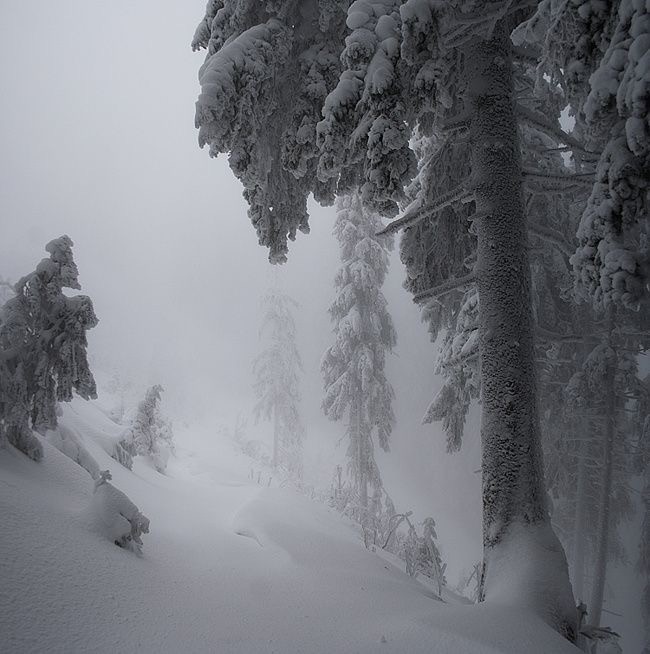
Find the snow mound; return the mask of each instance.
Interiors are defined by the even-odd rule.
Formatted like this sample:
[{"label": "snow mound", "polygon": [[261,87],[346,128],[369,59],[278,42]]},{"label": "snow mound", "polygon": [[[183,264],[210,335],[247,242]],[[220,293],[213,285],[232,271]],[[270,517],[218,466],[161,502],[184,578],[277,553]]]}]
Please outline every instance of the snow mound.
[{"label": "snow mound", "polygon": [[570,654],[578,651],[524,609],[515,611],[495,605],[468,606],[439,601],[431,591],[377,554],[364,549],[355,527],[330,509],[285,490],[257,486],[250,478],[250,462],[238,455],[227,441],[198,439],[212,449],[210,457],[188,453],[181,437],[178,456],[164,477],[136,458],[131,472],[110,458],[104,446],[119,430],[95,405],[72,402],[60,422],[73,453],[75,441],[104,469],[111,468],[113,483],[152,519],[142,558],[114,545],[101,530],[89,508],[93,500],[94,482],[86,470],[45,439],[43,460],[37,464],[12,448],[0,449],[0,578],[0,630],[3,653],[125,652],[251,654],[417,653],[438,654]]}]

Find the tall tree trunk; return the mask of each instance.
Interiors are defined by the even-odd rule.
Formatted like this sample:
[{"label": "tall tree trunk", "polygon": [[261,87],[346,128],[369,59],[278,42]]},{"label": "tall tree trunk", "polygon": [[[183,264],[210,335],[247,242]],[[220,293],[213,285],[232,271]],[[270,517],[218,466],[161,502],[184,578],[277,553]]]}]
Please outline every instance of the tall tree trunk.
[{"label": "tall tree trunk", "polygon": [[581,438],[578,449],[576,501],[575,507],[572,562],[573,572],[573,586],[574,594],[578,602],[585,601],[584,582],[586,533],[585,535],[587,478],[587,468],[585,459],[587,455],[587,444],[584,440],[584,430],[579,429],[576,424],[576,432]]},{"label": "tall tree trunk", "polygon": [[368,509],[368,490],[367,467],[367,454],[366,449],[365,434],[363,430],[362,417],[363,398],[360,390],[357,395],[356,410],[356,435],[358,447],[358,463],[358,481],[357,479],[359,500],[363,511],[363,524],[365,525],[367,509]]},{"label": "tall tree trunk", "polygon": [[[586,527],[589,485],[587,459],[589,455],[589,439],[591,435],[591,426],[578,419],[574,419],[570,423],[574,433],[579,439],[578,448],[577,475],[572,558],[574,596],[578,602],[586,602],[585,579],[585,573],[587,542]],[[572,325],[575,334],[586,333],[593,330],[591,312],[579,305],[573,309]],[[585,339],[579,349],[579,356],[583,365],[591,351],[591,347]]]},{"label": "tall tree trunk", "polygon": [[529,261],[521,188],[522,171],[514,103],[511,44],[504,28],[499,22],[490,41],[476,40],[467,47],[468,92],[473,105],[471,132],[473,182],[476,189],[476,225],[478,240],[477,281],[479,296],[479,336],[482,372],[482,460],[483,484],[484,598],[529,605],[569,638],[575,638],[575,612],[564,552],[550,525],[547,508],[540,449],[540,433],[536,404]]},{"label": "tall tree trunk", "polygon": [[274,426],[273,447],[273,451],[272,466],[274,470],[278,470],[279,460],[279,441],[280,437],[279,428],[279,423],[277,407],[276,405],[274,408]]},{"label": "tall tree trunk", "polygon": [[616,416],[617,410],[615,379],[615,359],[608,364],[606,381],[605,424],[603,443],[603,476],[599,499],[598,537],[591,605],[588,607],[590,624],[600,625],[604,595],[609,547],[613,461],[613,451],[616,432]]}]

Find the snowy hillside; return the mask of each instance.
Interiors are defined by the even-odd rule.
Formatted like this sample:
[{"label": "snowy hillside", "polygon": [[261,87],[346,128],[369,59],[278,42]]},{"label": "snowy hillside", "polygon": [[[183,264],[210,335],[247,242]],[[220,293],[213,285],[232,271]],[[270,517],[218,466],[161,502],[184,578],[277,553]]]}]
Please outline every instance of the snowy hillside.
[{"label": "snowy hillside", "polygon": [[165,477],[137,459],[132,473],[112,460],[100,445],[114,440],[121,430],[95,404],[76,401],[65,407],[61,425],[78,436],[101,469],[110,468],[115,486],[125,492],[151,521],[151,532],[145,535],[143,557],[117,547],[105,537],[90,507],[94,482],[84,469],[46,442],[43,462],[35,463],[12,448],[0,449],[0,511],[4,520],[0,536],[0,631],[3,653],[135,652],[306,653],[360,652],[465,654],[488,653],[568,654],[576,650],[535,617],[490,605],[470,606],[440,602],[427,588],[361,545],[357,531],[331,510],[286,490],[259,486],[249,480],[250,462],[226,441],[212,439],[212,452],[189,452],[190,442],[206,442],[205,434],[187,433]]}]

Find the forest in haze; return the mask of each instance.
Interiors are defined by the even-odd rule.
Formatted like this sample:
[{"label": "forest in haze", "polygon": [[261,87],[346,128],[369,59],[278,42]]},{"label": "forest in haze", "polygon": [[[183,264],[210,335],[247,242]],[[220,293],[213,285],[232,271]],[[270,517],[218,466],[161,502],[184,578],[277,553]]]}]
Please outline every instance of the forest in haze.
[{"label": "forest in haze", "polygon": [[0,3],[2,107],[0,173],[0,651],[11,653],[130,652],[484,654],[650,654],[650,7],[646,0],[233,0],[110,2]]}]

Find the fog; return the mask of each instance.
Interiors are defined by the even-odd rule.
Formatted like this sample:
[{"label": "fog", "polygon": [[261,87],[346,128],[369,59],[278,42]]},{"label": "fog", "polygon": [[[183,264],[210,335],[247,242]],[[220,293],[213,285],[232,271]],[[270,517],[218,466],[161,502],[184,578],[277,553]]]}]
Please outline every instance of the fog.
[{"label": "fog", "polygon": [[[274,280],[299,303],[297,330],[304,371],[302,412],[307,434],[305,467],[314,484],[327,485],[336,463],[344,460],[344,445],[337,446],[345,425],[329,422],[321,412],[320,357],[333,338],[327,308],[333,297],[332,281],[338,265],[338,246],[331,233],[335,210],[311,205],[311,235],[299,235],[284,266],[271,266],[248,219],[240,185],[230,173],[225,156],[215,160],[198,148],[193,116],[201,54],[191,52],[189,43],[204,2],[143,1],[106,3],[68,0],[61,2],[0,3],[0,77],[2,85],[0,196],[1,213],[0,276],[15,280],[30,271],[44,255],[44,244],[63,233],[72,237],[83,292],[92,298],[100,324],[88,334],[91,360],[100,379],[116,373],[137,385],[163,383],[166,404],[176,420],[207,425],[233,424],[238,414],[249,417],[253,403],[251,362],[259,350],[260,300]],[[398,346],[388,363],[388,377],[396,391],[396,423],[390,454],[377,453],[385,485],[399,508],[435,518],[451,582],[480,558],[480,481],[476,415],[472,415],[467,445],[461,454],[447,455],[439,428],[421,425],[421,418],[439,384],[433,373],[436,352],[416,307],[401,286],[404,271],[395,251],[385,291],[397,330]],[[263,434],[267,426],[250,423],[250,429]]]},{"label": "fog", "polygon": [[[329,422],[321,410],[323,387],[319,360],[333,339],[328,307],[334,296],[333,279],[339,264],[338,245],[332,233],[336,210],[310,203],[310,235],[298,234],[284,266],[271,266],[248,219],[240,185],[228,168],[226,155],[214,160],[198,147],[193,108],[199,87],[196,75],[204,54],[191,52],[189,44],[205,0],[148,0],[101,2],[94,0],[31,1],[3,0],[0,8],[0,278],[15,281],[35,268],[48,241],[65,233],[72,238],[83,292],[92,299],[100,324],[89,333],[89,354],[100,388],[113,376],[132,383],[134,405],[147,385],[159,383],[165,387],[164,405],[174,422],[210,435],[244,417],[252,437],[270,439],[271,427],[265,423],[255,424],[251,415],[254,402],[252,362],[260,350],[261,301],[268,288],[276,283],[300,304],[296,316],[298,343],[303,364],[301,417],[306,428],[305,475],[308,483],[327,489],[336,465],[345,461],[344,424]],[[402,287],[404,272],[396,244],[384,290],[397,332],[397,348],[387,363],[387,376],[396,393],[396,422],[389,453],[375,452],[385,486],[399,510],[413,510],[417,520],[434,517],[450,587],[481,558],[481,493],[478,408],[470,411],[462,452],[449,455],[440,425],[421,425],[422,416],[441,383],[434,373],[437,350],[410,295]],[[612,566],[609,574],[617,587],[615,607],[631,623],[637,620],[638,588],[632,569]],[[637,521],[624,527],[632,559],[636,559]]]}]

